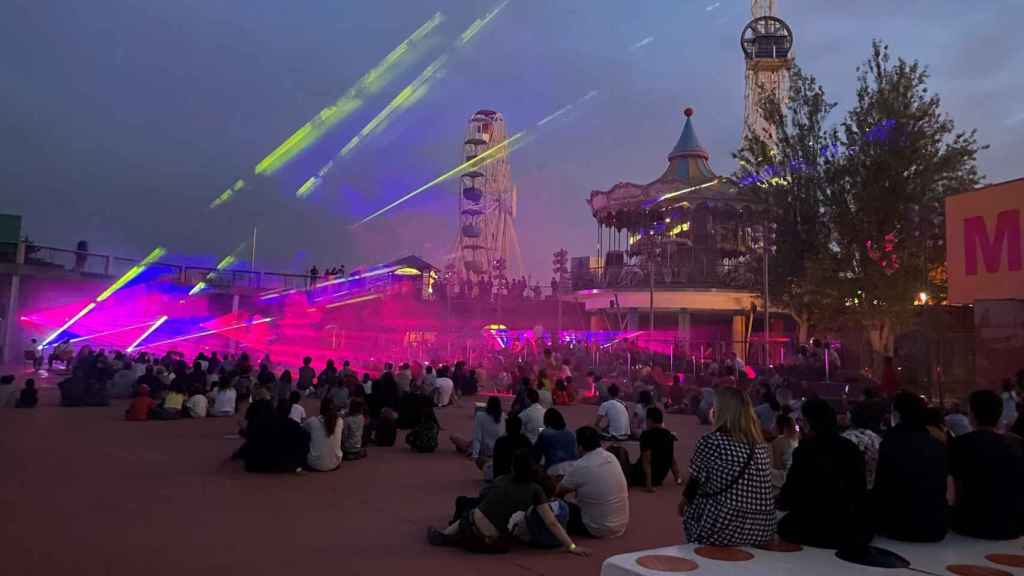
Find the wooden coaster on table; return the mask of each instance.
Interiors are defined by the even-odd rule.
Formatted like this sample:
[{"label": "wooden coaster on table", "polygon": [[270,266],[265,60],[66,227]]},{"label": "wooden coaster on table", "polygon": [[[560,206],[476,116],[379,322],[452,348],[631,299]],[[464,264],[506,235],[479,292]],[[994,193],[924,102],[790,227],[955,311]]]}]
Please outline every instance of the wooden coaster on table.
[{"label": "wooden coaster on table", "polygon": [[735,562],[748,561],[754,558],[753,554],[743,549],[732,547],[708,546],[699,546],[693,552],[705,558],[722,561]]},{"label": "wooden coaster on table", "polygon": [[998,564],[1013,567],[1024,568],[1024,555],[999,553],[985,555],[985,558],[989,561]]},{"label": "wooden coaster on table", "polygon": [[665,555],[647,555],[636,558],[636,563],[642,567],[651,570],[665,572],[689,572],[697,569],[698,565],[695,561],[681,557]]},{"label": "wooden coaster on table", "polygon": [[978,565],[956,564],[946,566],[946,570],[960,576],[1012,576],[1012,573],[996,568]]},{"label": "wooden coaster on table", "polygon": [[790,553],[802,551],[803,547],[799,544],[795,544],[781,540],[775,540],[765,544],[753,546],[754,548],[762,550],[784,553]]}]

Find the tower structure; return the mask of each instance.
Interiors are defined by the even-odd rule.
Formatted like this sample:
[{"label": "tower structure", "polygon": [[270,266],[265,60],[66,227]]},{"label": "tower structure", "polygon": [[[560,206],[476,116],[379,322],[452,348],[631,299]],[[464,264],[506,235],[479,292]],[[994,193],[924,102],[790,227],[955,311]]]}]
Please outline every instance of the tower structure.
[{"label": "tower structure", "polygon": [[788,98],[790,75],[794,63],[793,52],[793,33],[786,22],[775,16],[775,0],[752,0],[752,20],[746,24],[741,34],[740,43],[746,64],[745,110],[744,119],[744,139],[748,134],[756,133],[769,142],[774,141],[774,131],[761,112],[761,104],[766,96],[772,95],[784,107]]},{"label": "tower structure", "polygon": [[[507,151],[503,150],[487,163],[462,174],[459,179],[459,230],[453,257],[455,276],[460,281],[475,281],[487,277],[510,275],[518,276],[522,269],[521,258],[515,226],[517,191],[511,180]],[[479,110],[470,118],[463,146],[462,161],[469,161],[506,140],[506,128],[504,118],[500,113],[490,110]]]}]

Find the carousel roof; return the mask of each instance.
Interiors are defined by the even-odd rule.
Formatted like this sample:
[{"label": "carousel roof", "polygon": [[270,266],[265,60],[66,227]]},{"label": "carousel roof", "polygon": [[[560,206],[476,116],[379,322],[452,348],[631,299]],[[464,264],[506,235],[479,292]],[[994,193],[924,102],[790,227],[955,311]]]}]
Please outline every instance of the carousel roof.
[{"label": "carousel roof", "polygon": [[668,156],[669,165],[663,174],[655,180],[646,184],[620,182],[608,190],[591,192],[588,202],[595,218],[603,222],[617,221],[616,213],[666,209],[682,205],[696,206],[701,204],[718,205],[725,204],[738,206],[752,203],[751,199],[740,195],[738,187],[728,178],[717,176],[709,164],[710,155],[700,142],[693,124],[693,108],[688,108],[684,111],[686,118],[681,134]]}]

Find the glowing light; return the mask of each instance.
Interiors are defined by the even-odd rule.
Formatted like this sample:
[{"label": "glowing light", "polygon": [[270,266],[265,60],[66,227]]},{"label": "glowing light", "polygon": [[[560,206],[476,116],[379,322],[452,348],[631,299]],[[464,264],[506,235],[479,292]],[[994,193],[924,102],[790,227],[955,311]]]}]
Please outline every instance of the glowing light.
[{"label": "glowing light", "polygon": [[37,348],[41,350],[56,337],[76,322],[83,317],[95,307],[97,304],[95,301],[88,304],[68,321],[43,341]]},{"label": "glowing light", "polygon": [[337,307],[371,300],[383,297],[381,294],[375,294],[373,295],[363,296],[327,305],[325,308],[333,308]]},{"label": "glowing light", "polygon": [[674,227],[670,230],[669,229],[668,235],[672,236],[689,230],[689,222],[685,222],[680,224],[679,224]]},{"label": "glowing light", "polygon": [[499,330],[507,330],[507,326],[503,324],[489,324],[483,327],[484,330],[490,330],[494,331]]},{"label": "glowing light", "polygon": [[185,336],[178,337],[149,344],[142,346],[138,348],[149,348],[166,344],[190,339],[224,332],[232,330],[270,322],[275,319],[271,317],[249,322],[236,324],[224,328],[213,330],[209,330]]},{"label": "glowing light", "polygon": [[397,269],[393,273],[397,275],[408,276],[418,276],[422,274],[419,270],[409,267],[405,267]]},{"label": "glowing light", "polygon": [[70,342],[75,343],[121,332],[133,329],[151,325],[151,321],[142,323],[136,324],[102,332],[96,333],[89,335],[71,339]]},{"label": "glowing light", "polygon": [[684,194],[704,188],[711,186],[718,183],[720,179],[716,178],[710,182],[669,193],[663,195],[653,203],[657,203]]},{"label": "glowing light", "polygon": [[246,184],[244,180],[238,179],[232,186],[227,189],[209,205],[209,208],[215,208],[227,202],[237,192],[243,189]]},{"label": "glowing light", "polygon": [[203,280],[198,283],[189,291],[188,296],[192,296],[200,292],[208,286],[208,282],[214,279],[218,272],[222,271],[237,262],[237,254],[248,242],[243,242],[234,252],[221,260],[213,271],[209,272]]},{"label": "glowing light", "polygon": [[[321,282],[316,284],[317,289],[341,283],[345,283],[389,273],[394,272],[398,267],[393,266],[358,274],[352,275],[344,278],[340,278],[329,281]],[[306,288],[296,288],[298,289],[268,291],[260,296],[261,301],[302,291]],[[319,298],[318,300],[338,295],[337,293]]]},{"label": "glowing light", "polygon": [[407,105],[407,101],[419,90],[425,87],[431,79],[444,65],[448,59],[448,54],[442,54],[423,70],[420,75],[401,90],[389,103],[384,109],[380,112],[356,135],[345,145],[336,157],[343,157],[347,155],[364,139],[370,135],[395,112]]},{"label": "glowing light", "polygon": [[524,136],[527,132],[521,131],[497,145],[474,158],[462,164],[404,196],[365,218],[352,226],[353,228],[363,224],[390,210],[424,191],[461,173],[484,165],[492,161],[500,154],[508,151],[511,145]]},{"label": "glowing light", "polygon": [[654,36],[649,36],[640,41],[632,46],[631,46],[630,50],[636,50],[654,41]]},{"label": "glowing light", "polygon": [[273,174],[302,150],[318,140],[326,131],[361,107],[367,97],[376,93],[388,83],[396,71],[397,65],[409,52],[412,47],[424,39],[439,24],[444,20],[443,13],[437,12],[351,87],[332,105],[320,111],[317,115],[288,138],[267,156],[257,164],[253,172],[258,175]]},{"label": "glowing light", "polygon": [[506,0],[499,5],[483,17],[476,20],[463,32],[458,41],[458,46],[464,46],[491,20],[508,4],[509,0]]},{"label": "glowing light", "polygon": [[[308,195],[318,186],[321,181],[321,176],[312,176],[297,190],[296,195],[299,198],[303,198]],[[324,166],[328,171],[333,164],[333,160]],[[320,173],[326,173],[326,171],[322,168]]]},{"label": "glowing light", "polygon": [[146,338],[168,319],[168,316],[164,315],[158,319],[141,335],[127,348],[128,353],[132,351]]},{"label": "glowing light", "polygon": [[101,294],[96,298],[96,302],[102,302],[108,298],[119,289],[143,272],[148,266],[166,254],[166,250],[161,247],[157,247],[142,261],[130,269]]},{"label": "glowing light", "polygon": [[917,301],[915,303],[919,305],[925,305],[929,302],[929,297],[927,293],[922,291],[918,295]]}]

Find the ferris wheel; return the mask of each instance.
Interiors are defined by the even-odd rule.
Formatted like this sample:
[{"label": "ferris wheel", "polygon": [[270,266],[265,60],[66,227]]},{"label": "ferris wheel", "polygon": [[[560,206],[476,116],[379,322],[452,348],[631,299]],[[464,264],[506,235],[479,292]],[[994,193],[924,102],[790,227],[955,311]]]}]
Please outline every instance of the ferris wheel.
[{"label": "ferris wheel", "polygon": [[[509,271],[516,275],[521,269],[521,259],[514,221],[516,214],[516,188],[511,182],[507,153],[503,151],[487,163],[463,173],[459,178],[459,217],[458,236],[453,257],[455,275],[461,280],[474,281],[491,274],[496,262],[503,262]],[[462,159],[467,163],[506,140],[505,122],[501,114],[491,110],[480,110],[471,117],[462,147]]]}]

